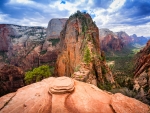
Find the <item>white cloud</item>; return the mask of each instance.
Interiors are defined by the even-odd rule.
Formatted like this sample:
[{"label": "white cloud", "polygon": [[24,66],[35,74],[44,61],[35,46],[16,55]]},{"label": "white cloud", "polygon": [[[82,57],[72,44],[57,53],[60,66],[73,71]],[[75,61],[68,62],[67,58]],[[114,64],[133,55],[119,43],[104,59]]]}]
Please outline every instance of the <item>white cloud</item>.
[{"label": "white cloud", "polygon": [[[85,10],[89,13],[91,14],[95,14],[95,17],[92,19],[97,22],[96,23],[99,28],[107,28],[111,30],[116,32],[121,30],[126,32],[131,35],[132,34],[136,33],[138,35],[150,36],[150,32],[147,30],[150,29],[150,23],[149,23],[145,25],[136,26],[119,24],[119,23],[123,23],[124,20],[129,23],[132,22],[131,18],[125,18],[125,15],[120,15],[119,11],[123,6],[125,4],[126,0],[113,0],[113,1],[109,6],[107,9],[101,8],[102,7],[92,8],[94,4],[92,0],[75,0],[73,3],[68,1],[67,0],[65,4],[60,4],[61,0],[53,0],[53,3],[49,4],[42,4],[35,1],[29,0],[10,0],[6,5],[10,6],[11,7],[12,6],[17,9],[21,8],[21,6],[25,6],[25,7],[38,10],[40,12],[36,12],[32,15],[28,15],[29,11],[26,15],[23,11],[24,15],[24,16],[22,19],[12,18],[7,14],[0,13],[0,22],[3,23],[8,23],[13,22],[13,24],[18,24],[28,26],[47,26],[48,22],[51,18],[67,18],[72,14],[76,12],[77,10],[81,10],[81,11]],[[145,17],[144,19],[149,19],[150,17],[149,15],[149,17]]]}]

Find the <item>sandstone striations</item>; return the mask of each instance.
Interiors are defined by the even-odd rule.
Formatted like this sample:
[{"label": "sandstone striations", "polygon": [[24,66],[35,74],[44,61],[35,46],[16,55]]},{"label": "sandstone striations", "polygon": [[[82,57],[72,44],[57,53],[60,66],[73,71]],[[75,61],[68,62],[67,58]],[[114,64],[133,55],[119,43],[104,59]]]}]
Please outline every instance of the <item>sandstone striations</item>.
[{"label": "sandstone striations", "polygon": [[16,113],[149,113],[149,106],[139,101],[132,98],[127,97],[119,93],[115,94],[111,94],[107,92],[105,92],[92,85],[77,81],[67,77],[61,77],[55,78],[51,77],[49,78],[44,80],[40,82],[29,85],[25,87],[19,89],[17,92],[8,94],[0,98],[0,112],[3,113],[9,113],[7,112]]},{"label": "sandstone striations", "polygon": [[112,50],[116,51],[120,51],[124,46],[125,45],[123,41],[122,41],[120,37],[118,37],[118,35],[108,29],[99,29],[99,33],[100,35],[99,36],[101,49],[106,52],[107,51],[111,51]]},{"label": "sandstone striations", "polygon": [[14,66],[8,65],[4,65],[0,70],[0,96],[4,95],[8,93],[16,91],[17,89],[24,86],[25,85],[24,82],[24,74],[23,70],[22,70],[19,68]]},{"label": "sandstone striations", "polygon": [[150,104],[150,40],[149,40],[146,45],[137,55],[136,62],[135,61],[134,77],[134,83],[135,81],[134,89],[138,92],[139,92],[137,96],[137,98],[148,104]]},{"label": "sandstone striations", "polygon": [[97,85],[102,84],[107,81],[110,83],[114,83],[114,80],[111,72],[105,62],[105,58],[104,54],[101,53],[100,49],[99,38],[99,34],[98,29],[94,22],[92,20],[89,14],[85,14],[78,11],[74,15],[70,16],[70,17],[67,21],[65,27],[61,32],[60,36],[61,42],[60,41],[61,52],[59,56],[58,57],[55,68],[55,75],[58,76],[65,76],[72,77],[78,80]]}]

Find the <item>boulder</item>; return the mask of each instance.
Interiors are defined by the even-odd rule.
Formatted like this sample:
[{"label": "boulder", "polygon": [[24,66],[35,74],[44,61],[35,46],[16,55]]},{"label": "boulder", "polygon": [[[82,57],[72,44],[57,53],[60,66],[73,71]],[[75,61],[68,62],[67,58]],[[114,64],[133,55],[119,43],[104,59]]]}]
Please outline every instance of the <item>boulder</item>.
[{"label": "boulder", "polygon": [[0,112],[3,113],[9,113],[7,112],[16,113],[149,113],[149,106],[139,101],[132,98],[127,97],[119,93],[115,94],[112,94],[101,90],[96,87],[96,86],[82,82],[77,81],[73,79],[66,77],[59,77],[57,78],[51,77],[41,81],[24,87],[19,89],[17,92],[8,94],[0,98]]}]

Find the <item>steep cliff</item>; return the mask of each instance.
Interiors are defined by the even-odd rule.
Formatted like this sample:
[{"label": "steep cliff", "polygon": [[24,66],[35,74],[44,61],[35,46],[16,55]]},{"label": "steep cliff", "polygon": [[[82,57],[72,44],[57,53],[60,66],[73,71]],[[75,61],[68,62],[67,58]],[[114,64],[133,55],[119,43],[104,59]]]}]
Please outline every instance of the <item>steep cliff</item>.
[{"label": "steep cliff", "polygon": [[67,18],[54,18],[49,21],[46,34],[47,34],[47,39],[58,39],[60,35],[61,30],[63,29],[67,20]]},{"label": "steep cliff", "polygon": [[121,50],[124,46],[125,45],[123,41],[122,41],[120,37],[116,36],[118,35],[108,29],[99,29],[99,33],[100,35],[99,36],[101,49],[105,51],[109,51],[108,52],[112,50],[117,51]]},{"label": "steep cliff", "polygon": [[92,20],[89,14],[85,14],[78,11],[75,14],[70,16],[66,23],[65,27],[61,32],[60,36],[61,42],[60,41],[61,52],[59,56],[58,57],[55,68],[55,75],[58,76],[68,76],[74,78],[78,80],[97,85],[102,84],[105,82],[114,83],[114,80],[111,72],[105,62],[105,58],[104,54],[102,54],[100,50],[99,37],[99,32],[97,27],[93,21]]},{"label": "steep cliff", "polygon": [[134,91],[135,89],[138,93],[139,94],[135,97],[141,100],[146,103],[150,104],[150,40],[149,40],[146,45],[137,55],[136,62],[135,60],[134,76]]},{"label": "steep cliff", "polygon": [[[53,65],[56,61],[58,53],[59,45],[59,40],[61,39],[47,39],[46,36],[46,29],[43,27],[31,27],[23,26],[8,24],[1,24],[0,27],[0,66],[4,64],[10,64],[21,67],[22,69],[27,70],[31,69],[40,65],[46,64]],[[57,27],[62,30],[62,25],[57,24]],[[55,21],[56,23],[55,19],[52,19],[53,21],[52,20],[51,24],[55,25]],[[52,27],[48,30],[53,31],[54,31],[54,29]],[[60,34],[60,31],[57,31],[57,34]]]},{"label": "steep cliff", "polygon": [[132,42],[132,38],[125,32],[123,31],[119,31],[121,32],[116,32],[116,35],[120,38],[122,42],[126,45],[130,44]]},{"label": "steep cliff", "polygon": [[71,79],[67,77],[61,77],[55,78],[51,77],[49,78],[44,80],[40,82],[29,85],[25,87],[19,89],[17,92],[8,94],[0,98],[0,112],[3,113],[10,113],[8,112],[15,113],[149,113],[149,106],[139,101],[132,98],[127,97],[119,93],[115,94],[110,94],[112,93],[105,92],[92,85],[81,82]]}]

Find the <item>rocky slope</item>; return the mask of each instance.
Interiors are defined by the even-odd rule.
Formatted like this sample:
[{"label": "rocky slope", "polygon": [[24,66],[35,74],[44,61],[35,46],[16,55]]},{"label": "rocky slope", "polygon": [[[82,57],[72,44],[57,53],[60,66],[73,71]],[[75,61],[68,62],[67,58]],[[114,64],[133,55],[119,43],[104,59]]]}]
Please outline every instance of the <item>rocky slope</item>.
[{"label": "rocky slope", "polygon": [[63,77],[55,78],[51,77],[49,78],[44,80],[40,82],[29,85],[25,87],[19,89],[17,92],[8,94],[0,98],[0,112],[3,113],[9,113],[7,112],[16,113],[39,113],[37,112],[44,113],[61,113],[59,112],[68,113],[107,113],[149,113],[149,106],[139,101],[132,98],[127,97],[119,93],[115,94],[110,94],[112,93],[105,92],[99,89],[93,85],[88,84],[71,79],[67,77]]},{"label": "rocky slope", "polygon": [[98,29],[94,22],[92,20],[89,14],[84,14],[78,11],[78,12],[71,16],[70,17],[67,21],[64,29],[62,30],[60,38],[61,40],[60,45],[61,49],[61,53],[58,57],[55,68],[55,75],[58,76],[67,76],[72,77],[78,80],[97,85],[102,84],[106,83],[104,82],[114,83],[114,80],[111,72],[105,62],[105,58],[104,54],[101,53],[99,41],[99,34]]},{"label": "rocky slope", "polygon": [[121,40],[120,36],[119,38],[118,35],[108,29],[99,29],[99,35],[100,33],[99,37],[100,41],[101,49],[105,51],[109,51],[113,50],[116,51],[120,51],[125,45],[125,43]]},{"label": "rocky slope", "polygon": [[[61,39],[49,39],[49,35],[54,37],[53,32],[56,32],[55,36],[59,37],[60,30],[62,30],[63,24],[61,24],[59,25],[60,22],[65,23],[65,19],[52,19],[49,24],[47,30],[45,28],[41,27],[31,27],[15,25],[5,24],[1,24],[0,27],[0,66],[6,64],[10,64],[21,67],[22,69],[27,70],[31,69],[40,65],[45,64],[54,65],[54,64],[56,61],[58,53],[59,45],[59,40]],[[48,36],[45,35],[48,34]]]},{"label": "rocky slope", "polygon": [[138,93],[138,95],[136,97],[146,103],[150,104],[150,40],[149,40],[146,45],[137,55],[136,62],[135,61],[134,77],[134,81],[135,85],[134,86],[134,91],[135,89]]},{"label": "rocky slope", "polygon": [[4,95],[8,93],[16,91],[17,89],[24,86],[25,85],[24,82],[24,74],[23,70],[20,69],[20,68],[13,66],[8,65],[4,65],[0,70],[0,96]]}]

